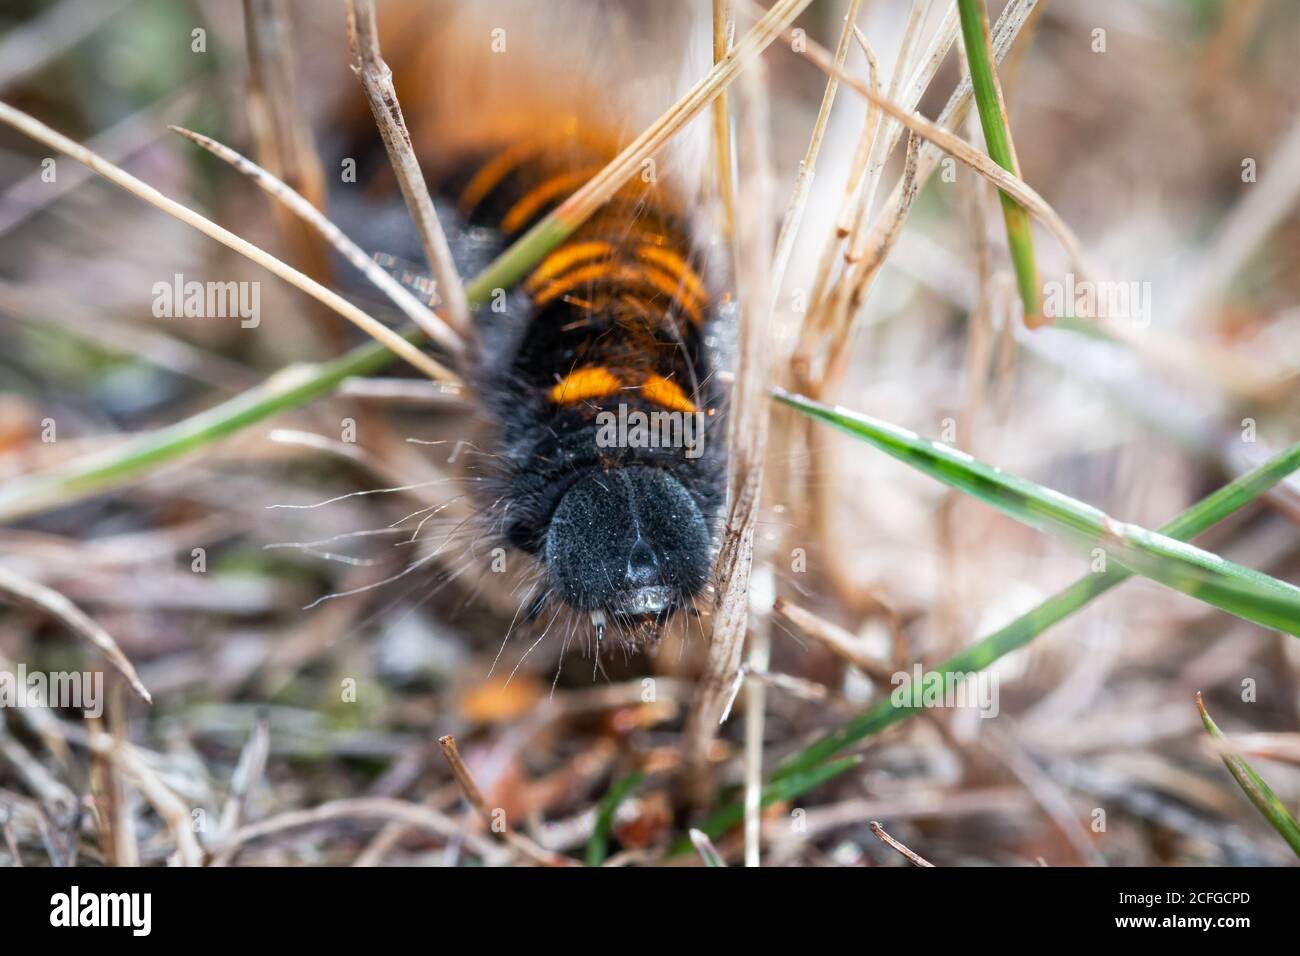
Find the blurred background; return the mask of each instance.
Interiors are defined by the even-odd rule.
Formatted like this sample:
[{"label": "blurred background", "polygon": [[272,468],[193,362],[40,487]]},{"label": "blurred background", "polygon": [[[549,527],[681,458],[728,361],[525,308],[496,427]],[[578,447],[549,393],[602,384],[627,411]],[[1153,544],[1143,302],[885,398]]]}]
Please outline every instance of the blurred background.
[{"label": "blurred background", "polygon": [[[88,645],[39,608],[0,602],[0,669],[107,670],[110,702],[103,722],[84,723],[73,710],[0,712],[0,861],[44,864],[162,863],[180,853],[186,818],[206,858],[236,863],[473,865],[514,860],[466,808],[435,740],[453,733],[485,798],[541,847],[581,860],[610,787],[638,774],[608,826],[613,861],[662,863],[686,816],[672,789],[686,708],[706,651],[707,622],[687,621],[652,652],[604,655],[518,629],[519,593],[465,567],[459,549],[385,585],[460,520],[455,474],[473,403],[392,366],[111,491],[0,517],[0,567],[61,593],[113,636],[154,698],[146,707]],[[996,195],[963,167],[939,167],[925,184],[857,317],[842,376],[824,395],[1151,529],[1300,437],[1300,86],[1300,7],[1285,0],[1045,0],[1000,69],[1022,175],[1074,229],[1099,273],[1142,290],[1145,313],[1117,318],[1127,335],[1103,335],[1083,316],[1024,330]],[[907,865],[868,831],[873,818],[937,865],[1295,865],[1296,858],[1243,797],[1208,742],[1192,698],[1196,691],[1289,808],[1300,802],[1300,644],[1144,580],[1131,580],[994,665],[999,716],[952,710],[903,722],[864,744],[862,765],[765,816],[765,862],[774,865]],[[288,363],[328,359],[363,339],[340,319],[265,271],[80,167],[10,129],[0,127],[0,487],[182,419],[258,385]],[[386,218],[362,222],[337,195],[339,157],[375,134],[349,63],[342,0],[7,0],[0,14],[0,97],[247,239],[329,282],[394,326],[401,315],[318,251],[248,179],[166,129],[173,123],[206,133],[260,162],[295,135],[297,156],[279,155],[283,178],[367,233],[408,230],[399,200]],[[886,671],[944,660],[1089,572],[1089,558],[846,437],[796,424],[776,415],[752,599],[769,610],[775,593],[843,629]],[[770,766],[889,692],[780,615],[757,615],[771,632],[764,737]],[[795,329],[837,216],[867,106],[841,87],[776,314],[782,329]],[[1300,581],[1300,486],[1292,480],[1200,538],[1205,549],[1288,581]],[[784,212],[827,80],[779,42],[766,55],[778,218]],[[156,316],[156,286],[176,277],[258,283],[261,321]],[[858,21],[887,83],[912,6],[903,0],[865,0]],[[744,695],[713,748],[719,782],[740,782]],[[847,4],[815,0],[798,25],[833,50]],[[918,107],[937,117],[964,69],[954,47]],[[1041,228],[1036,247],[1044,281],[1063,281],[1072,263]],[[98,734],[130,742],[133,764],[89,758]],[[287,80],[298,114],[286,128],[265,85]],[[903,171],[902,144],[884,169],[877,210]],[[736,860],[740,837],[728,835],[718,850]],[[868,75],[857,44],[845,69]],[[957,130],[983,150],[977,122]]]}]

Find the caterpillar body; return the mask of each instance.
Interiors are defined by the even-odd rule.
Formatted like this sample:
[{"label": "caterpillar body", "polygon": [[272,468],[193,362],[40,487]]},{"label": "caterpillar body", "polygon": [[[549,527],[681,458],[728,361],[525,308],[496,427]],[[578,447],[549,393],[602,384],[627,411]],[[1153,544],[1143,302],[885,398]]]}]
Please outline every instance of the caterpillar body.
[{"label": "caterpillar body", "polygon": [[[543,585],[532,600],[534,614],[549,600],[591,619],[598,639],[612,619],[620,633],[653,637],[674,612],[692,607],[709,585],[717,518],[724,496],[723,398],[715,374],[711,328],[717,311],[688,198],[649,173],[636,176],[562,243],[548,252],[514,290],[499,290],[492,305],[475,310],[475,355],[468,377],[490,432],[479,460],[482,516],[493,532],[540,563]],[[508,68],[484,53],[498,29],[518,37],[527,31],[508,26],[526,16],[535,39],[537,10],[520,15],[518,4],[495,3],[493,15],[436,21],[444,33],[437,57],[411,56],[412,67],[398,71],[399,89],[423,163],[432,171],[441,214],[466,273],[521,235],[599,171],[616,153],[622,137],[599,119],[593,101],[574,105],[576,79],[562,97],[516,62]],[[464,114],[466,92],[430,91],[429,86],[476,70],[491,69],[492,94],[476,88],[480,109]],[[566,43],[594,43],[592,31],[564,30]],[[393,237],[375,236],[371,246],[393,250]]]}]

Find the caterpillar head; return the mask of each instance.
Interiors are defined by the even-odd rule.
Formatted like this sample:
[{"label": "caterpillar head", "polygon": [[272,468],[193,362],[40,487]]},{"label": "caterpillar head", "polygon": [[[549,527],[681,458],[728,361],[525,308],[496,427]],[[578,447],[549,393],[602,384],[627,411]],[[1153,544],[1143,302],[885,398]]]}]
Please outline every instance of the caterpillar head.
[{"label": "caterpillar head", "polygon": [[697,502],[668,469],[635,463],[606,470],[594,469],[570,485],[555,509],[545,533],[541,554],[555,592],[573,610],[591,612],[598,625],[604,614],[630,619],[658,618],[689,605],[707,584],[711,559],[710,527]]}]

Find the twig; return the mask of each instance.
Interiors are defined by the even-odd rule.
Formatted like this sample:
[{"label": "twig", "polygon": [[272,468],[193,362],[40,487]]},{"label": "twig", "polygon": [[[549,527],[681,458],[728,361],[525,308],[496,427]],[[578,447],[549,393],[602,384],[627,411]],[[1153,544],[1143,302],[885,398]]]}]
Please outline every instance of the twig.
[{"label": "twig", "polygon": [[795,847],[821,838],[839,828],[858,825],[884,816],[897,820],[934,819],[951,823],[963,817],[1004,815],[1017,816],[1032,811],[1033,803],[1023,789],[1017,786],[1000,786],[970,790],[950,791],[934,789],[910,789],[896,796],[871,798],[857,797],[808,809],[802,828],[793,831],[788,819],[772,818],[764,822],[765,835],[773,845],[773,856],[778,857],[793,851]]},{"label": "twig", "polygon": [[354,60],[352,67],[362,86],[409,211],[414,221],[451,328],[464,337],[471,333],[467,298],[412,145],[393,84],[391,70],[381,57],[374,0],[347,0],[347,19],[349,40]]},{"label": "twig", "polygon": [[[432,340],[457,355],[463,352],[463,342],[453,330],[380,266],[313,205],[284,182],[231,148],[207,136],[172,124],[169,129],[204,148],[231,165],[320,233],[326,241],[377,287]],[[460,380],[448,370],[444,370],[442,381],[455,384]]]},{"label": "twig", "polygon": [[774,605],[774,611],[795,626],[804,634],[828,649],[837,656],[847,661],[875,682],[889,684],[894,671],[888,664],[872,657],[863,651],[857,638],[847,630],[779,597]]},{"label": "twig", "polygon": [[730,461],[729,512],[715,572],[717,587],[713,632],[703,675],[686,722],[683,746],[687,794],[694,806],[704,807],[712,796],[708,751],[738,686],[736,682],[746,630],[755,523],[758,514],[768,430],[769,406],[766,397],[772,370],[771,346],[768,329],[772,308],[769,287],[772,246],[771,199],[773,183],[768,151],[770,135],[763,64],[756,60],[740,88],[742,116],[740,151],[746,200],[738,210],[736,263],[741,315],[736,379],[733,388],[727,446]]},{"label": "twig", "polygon": [[933,867],[934,865],[889,835],[879,822],[872,820],[869,824],[870,831],[884,843],[892,848],[909,860],[915,867]]},{"label": "twig", "polygon": [[82,163],[95,172],[136,196],[255,262],[329,307],[431,377],[437,379],[443,372],[440,366],[406,340],[334,292],[270,254],[167,196],[83,146],[64,136],[27,114],[0,102],[0,121],[17,129],[34,139]]},{"label": "twig", "polygon": [[39,608],[59,620],[72,631],[83,637],[102,652],[113,666],[124,676],[134,691],[147,703],[152,703],[151,696],[140,680],[133,666],[110,635],[93,620],[59,592],[0,566],[0,592]]},{"label": "twig", "polygon": [[490,832],[496,833],[516,851],[534,862],[544,866],[556,866],[577,865],[573,861],[545,849],[526,836],[508,828],[499,832],[491,809],[473,779],[460,754],[453,735],[445,735],[438,739],[439,745],[466,799],[480,816]]}]

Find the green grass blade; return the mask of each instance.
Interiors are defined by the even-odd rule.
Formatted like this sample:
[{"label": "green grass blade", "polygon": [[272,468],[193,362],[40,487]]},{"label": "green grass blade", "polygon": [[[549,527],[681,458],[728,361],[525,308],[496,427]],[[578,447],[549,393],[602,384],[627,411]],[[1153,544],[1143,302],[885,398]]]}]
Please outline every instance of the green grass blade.
[{"label": "green grass blade", "polygon": [[979,461],[966,454],[881,421],[837,407],[833,408],[790,393],[776,392],[777,400],[864,440],[892,456],[962,492],[983,501],[1033,528],[1057,535],[1086,548],[1102,547],[1108,556],[1123,567],[1254,623],[1300,636],[1300,588],[1226,560],[1174,538],[1133,525],[1115,521],[1096,508]]},{"label": "green grass blade", "polygon": [[619,806],[629,793],[635,789],[644,779],[644,774],[638,772],[629,775],[614,783],[599,805],[593,831],[586,845],[585,856],[586,865],[596,867],[601,866],[607,855],[608,839],[614,816]]},{"label": "green grass blade", "polygon": [[65,465],[11,480],[0,491],[0,521],[12,520],[117,487],[170,461],[283,411],[305,403],[329,392],[348,377],[372,374],[386,366],[395,356],[380,344],[367,344],[332,361],[316,365],[302,364],[287,366],[261,384],[225,402],[162,429],[132,437],[113,448],[77,458]]},{"label": "green grass blade", "polygon": [[[963,40],[971,76],[973,93],[990,158],[1016,176],[1020,175],[990,48],[988,19],[984,0],[957,0]],[[1041,294],[1035,257],[1030,214],[1015,200],[1000,191],[1009,248],[1024,309],[1026,323],[1032,327],[1040,324],[1042,317]]]},{"label": "green grass blade", "polygon": [[[1105,572],[1086,576],[934,669],[946,675],[972,673],[985,669],[1004,656],[1032,642],[1039,635],[1132,575],[1128,570],[1114,564]],[[1161,532],[1173,538],[1190,539],[1233,514],[1300,469],[1300,442],[1199,501],[1161,527]],[[808,774],[839,753],[916,712],[916,707],[898,706],[888,697],[788,759],[773,775],[769,788],[780,786],[787,800],[805,791],[799,786]],[[721,808],[699,828],[715,837],[741,819],[743,806],[738,800]],[[839,762],[825,766],[841,767]],[[830,778],[822,775],[817,782]]]},{"label": "green grass blade", "polygon": [[[1234,753],[1223,753],[1222,761],[1246,795],[1259,811],[1278,832],[1296,854],[1300,857],[1300,825],[1285,806],[1243,758]],[[1221,742],[1226,739],[1205,708],[1202,696],[1198,691],[1196,702],[1203,724],[1212,738]]]}]

